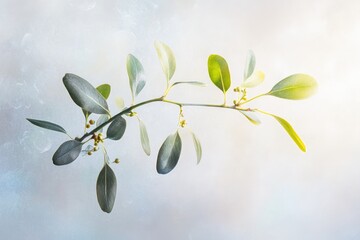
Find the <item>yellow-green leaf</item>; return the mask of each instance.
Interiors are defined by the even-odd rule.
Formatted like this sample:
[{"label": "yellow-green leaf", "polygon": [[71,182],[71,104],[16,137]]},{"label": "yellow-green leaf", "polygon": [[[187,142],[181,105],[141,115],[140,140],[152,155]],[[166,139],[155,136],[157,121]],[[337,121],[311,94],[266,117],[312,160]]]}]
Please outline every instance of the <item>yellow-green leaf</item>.
[{"label": "yellow-green leaf", "polygon": [[96,88],[99,93],[106,99],[108,99],[109,96],[111,91],[111,86],[108,84],[103,84],[101,85],[100,85],[97,87]]},{"label": "yellow-green leaf", "polygon": [[209,56],[208,61],[208,71],[210,78],[215,85],[221,90],[225,93],[229,88],[231,84],[231,81],[229,68],[227,63],[225,59],[223,57],[214,54]]},{"label": "yellow-green leaf", "polygon": [[173,77],[176,67],[176,63],[174,55],[172,51],[169,46],[159,41],[156,41],[155,43],[155,47],[164,73],[167,81],[171,81],[169,80]]},{"label": "yellow-green leaf", "polygon": [[290,124],[284,119],[278,116],[272,114],[268,114],[270,115],[276,119],[282,126],[293,140],[297,145],[303,152],[306,152],[306,147],[305,145],[301,139]]},{"label": "yellow-green leaf", "polygon": [[315,93],[317,88],[317,84],[316,80],[312,77],[308,75],[304,74],[294,74],[282,80],[275,85],[267,95],[270,95],[275,96],[281,98],[295,100],[299,100],[307,98],[311,96]]}]

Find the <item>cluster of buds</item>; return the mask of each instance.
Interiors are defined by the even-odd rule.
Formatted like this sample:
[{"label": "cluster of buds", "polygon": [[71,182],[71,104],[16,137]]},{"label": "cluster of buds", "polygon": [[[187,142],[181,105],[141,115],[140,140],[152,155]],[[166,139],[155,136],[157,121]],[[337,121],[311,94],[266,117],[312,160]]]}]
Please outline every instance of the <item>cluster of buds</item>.
[{"label": "cluster of buds", "polygon": [[232,90],[235,92],[241,93],[241,96],[239,93],[239,97],[238,99],[233,101],[233,104],[237,107],[241,105],[241,101],[245,101],[247,100],[246,95],[246,89],[243,89],[239,87],[237,87]]},{"label": "cluster of buds", "polygon": [[94,133],[92,136],[92,138],[94,141],[94,146],[90,151],[89,150],[87,154],[89,155],[93,154],[91,153],[94,152],[98,151],[98,146],[100,142],[101,144],[104,140],[102,134],[103,133],[97,133],[99,134]]}]

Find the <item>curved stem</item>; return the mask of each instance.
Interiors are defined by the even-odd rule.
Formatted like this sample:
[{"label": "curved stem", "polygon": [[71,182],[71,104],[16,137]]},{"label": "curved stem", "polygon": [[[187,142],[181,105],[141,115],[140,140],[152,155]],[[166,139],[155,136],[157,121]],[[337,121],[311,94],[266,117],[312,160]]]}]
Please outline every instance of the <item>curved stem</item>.
[{"label": "curved stem", "polygon": [[125,109],[112,117],[107,121],[101,124],[89,132],[84,134],[79,140],[81,143],[86,137],[90,136],[96,132],[101,129],[105,126],[110,123],[116,118],[124,114],[129,113],[134,109],[143,105],[153,102],[161,101],[163,100],[162,96],[161,98],[156,98],[145,101],[134,105],[130,107]]},{"label": "curved stem", "polygon": [[262,94],[261,94],[249,99],[250,100],[243,101],[245,102],[239,103],[242,104],[240,105],[245,104],[254,100],[263,96],[266,96],[268,94],[266,93]]},{"label": "curved stem", "polygon": [[192,103],[183,103],[170,100],[166,99],[163,97],[158,97],[160,98],[156,98],[145,101],[131,106],[131,107],[127,108],[120,112],[115,115],[105,122],[101,124],[89,132],[84,134],[81,138],[78,139],[81,143],[84,139],[92,135],[110,123],[116,118],[132,111],[132,110],[144,105],[154,102],[163,102],[179,106],[180,108],[184,106],[201,107],[223,108],[227,109],[242,110],[247,110],[245,109],[237,108],[235,105],[231,106],[218,105],[214,104],[210,104]]}]

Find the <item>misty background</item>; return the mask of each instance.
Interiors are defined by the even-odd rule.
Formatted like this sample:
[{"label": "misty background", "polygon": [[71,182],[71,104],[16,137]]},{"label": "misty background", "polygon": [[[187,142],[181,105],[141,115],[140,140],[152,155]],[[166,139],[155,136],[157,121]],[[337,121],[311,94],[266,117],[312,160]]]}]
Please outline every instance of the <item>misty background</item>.
[{"label": "misty background", "polygon": [[[184,0],[180,1],[70,0],[44,1],[0,0],[0,112],[1,116],[0,161],[0,231],[2,239],[178,239],[278,239],[312,239],[337,240],[360,238],[360,217],[359,104],[360,28],[360,1],[321,0],[317,1],[249,1]],[[65,135],[40,129],[27,122],[25,118],[42,119],[58,123],[74,136],[82,135],[83,117],[81,110],[72,102],[61,80],[66,72],[74,73],[86,79],[95,86],[108,82],[112,87],[109,103],[112,113],[116,113],[115,96],[123,97],[126,104],[130,104],[131,97],[125,65],[127,53],[132,53],[141,61],[145,69],[147,84],[137,99],[138,102],[161,95],[165,87],[165,80],[153,44],[155,40],[163,41],[173,49],[178,64],[173,81],[202,81],[210,84],[204,88],[184,85],[174,88],[168,98],[185,102],[222,103],[221,92],[211,84],[207,71],[207,57],[213,53],[221,55],[228,61],[234,87],[241,82],[247,49],[254,50],[257,60],[257,69],[264,71],[266,76],[264,84],[248,91],[249,97],[265,92],[281,79],[294,73],[307,73],[316,78],[319,84],[318,93],[312,98],[302,101],[291,101],[270,97],[259,98],[248,106],[260,108],[283,117],[289,121],[307,145],[308,153],[301,152],[277,122],[266,116],[259,115],[262,121],[261,126],[254,126],[237,111],[186,107],[184,113],[189,126],[202,142],[203,156],[200,164],[196,166],[196,156],[191,137],[186,131],[182,131],[183,151],[177,167],[168,175],[158,175],[155,168],[157,152],[165,138],[177,128],[178,110],[175,106],[157,103],[138,109],[138,113],[148,128],[152,153],[148,158],[141,148],[137,119],[128,119],[128,127],[123,138],[116,142],[107,141],[108,151],[111,159],[120,158],[120,164],[112,165],[118,180],[117,198],[111,214],[103,213],[98,205],[95,190],[96,179],[103,163],[101,153],[79,158],[70,165],[59,167],[53,165],[51,159],[58,146],[67,139]]]}]

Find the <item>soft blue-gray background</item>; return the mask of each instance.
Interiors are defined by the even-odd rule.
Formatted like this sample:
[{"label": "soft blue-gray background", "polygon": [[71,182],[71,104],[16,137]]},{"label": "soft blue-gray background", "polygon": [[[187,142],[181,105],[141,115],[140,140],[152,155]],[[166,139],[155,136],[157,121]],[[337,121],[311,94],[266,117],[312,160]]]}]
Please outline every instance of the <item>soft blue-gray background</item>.
[{"label": "soft blue-gray background", "polygon": [[[156,0],[152,1],[40,0],[36,1],[0,0],[0,102],[1,124],[0,152],[0,239],[194,239],[314,239],[335,240],[360,239],[360,184],[359,133],[360,2],[336,0],[270,1],[233,1],[197,0],[175,1]],[[118,193],[113,212],[105,215],[99,208],[96,200],[95,182],[102,165],[102,157],[98,154],[90,158],[83,156],[71,165],[60,167],[53,166],[51,159],[53,152],[66,139],[64,135],[39,129],[25,121],[26,117],[50,120],[60,124],[74,135],[81,135],[83,117],[77,106],[73,104],[60,80],[65,72],[73,72],[87,79],[95,85],[107,82],[114,87],[109,101],[113,112],[117,111],[114,101],[116,96],[122,96],[128,104],[130,100],[125,64],[126,54],[132,53],[142,61],[146,71],[147,84],[138,101],[161,95],[165,82],[153,45],[154,39],[163,41],[171,46],[177,58],[177,71],[173,80],[195,80],[208,81],[206,62],[209,54],[216,53],[224,56],[229,62],[234,83],[240,83],[247,49],[253,49],[257,57],[257,67],[266,73],[266,82],[249,95],[268,91],[277,81],[290,74],[300,72],[312,74],[320,84],[318,95],[308,100],[295,102],[267,97],[251,104],[285,117],[291,122],[308,146],[308,153],[302,153],[273,119],[261,115],[263,124],[258,127],[252,125],[238,113],[225,110],[186,108],[184,113],[190,125],[202,142],[204,153],[202,162],[197,166],[191,139],[184,131],[183,153],[177,168],[166,176],[157,175],[155,168],[156,152],[167,135],[176,129],[178,110],[173,106],[154,104],[138,110],[140,115],[147,124],[151,141],[152,154],[149,158],[141,151],[137,121],[129,119],[127,132],[121,141],[109,144],[110,158],[121,158],[121,164],[114,166],[118,181]],[[180,86],[170,94],[169,98],[198,102],[221,102],[221,92],[210,85],[206,88]]]}]

